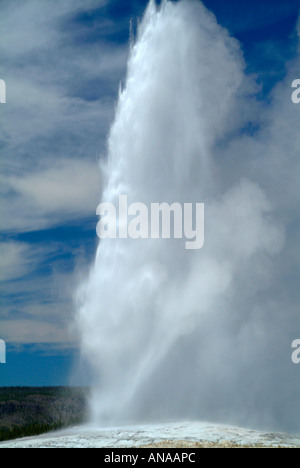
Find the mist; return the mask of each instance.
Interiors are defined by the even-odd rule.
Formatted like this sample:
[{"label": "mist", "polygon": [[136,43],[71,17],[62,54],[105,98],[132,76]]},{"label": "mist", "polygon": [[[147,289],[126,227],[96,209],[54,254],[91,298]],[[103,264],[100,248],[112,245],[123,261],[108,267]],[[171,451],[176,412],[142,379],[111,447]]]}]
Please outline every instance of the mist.
[{"label": "mist", "polygon": [[298,278],[299,274],[299,154],[300,140],[298,107],[291,100],[293,81],[299,68],[299,58],[288,65],[286,79],[273,90],[270,103],[263,103],[256,97],[259,89],[254,77],[248,75],[240,44],[217,22],[215,17],[199,2],[182,0],[176,4],[166,0],[159,8],[151,0],[131,47],[125,85],[120,91],[115,117],[108,139],[106,160],[100,162],[103,190],[101,201],[116,204],[120,195],[128,195],[128,203],[205,203],[205,242],[202,249],[190,251],[184,248],[185,239],[107,239],[100,241],[90,273],[77,292],[77,325],[80,332],[82,354],[93,370],[94,382],[90,404],[91,419],[100,425],[143,421],[202,420],[240,425],[254,428],[300,432],[299,369],[291,361],[291,343],[300,335]]}]

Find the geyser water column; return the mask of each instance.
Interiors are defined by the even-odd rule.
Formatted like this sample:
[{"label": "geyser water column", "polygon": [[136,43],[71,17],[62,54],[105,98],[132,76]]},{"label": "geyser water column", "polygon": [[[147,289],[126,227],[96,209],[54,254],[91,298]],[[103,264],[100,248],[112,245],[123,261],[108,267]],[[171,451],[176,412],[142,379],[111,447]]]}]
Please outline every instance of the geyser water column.
[{"label": "geyser water column", "polygon": [[[276,252],[281,242],[280,232],[265,215],[269,213],[270,207],[259,187],[248,180],[240,181],[240,174],[231,175],[230,182],[220,177],[223,161],[214,162],[214,148],[243,125],[247,115],[245,104],[252,85],[244,75],[244,63],[238,44],[216,21],[200,2],[184,1],[176,3],[165,1],[159,9],[152,0],[138,29],[137,39],[131,49],[125,86],[120,93],[115,119],[109,135],[107,160],[101,163],[104,187],[102,201],[118,205],[119,195],[127,195],[129,204],[139,202],[148,205],[155,202],[206,203],[205,247],[198,251],[185,250],[185,239],[108,239],[100,241],[94,264],[87,279],[78,292],[79,309],[77,318],[82,340],[82,351],[94,370],[95,380],[91,401],[91,415],[100,423],[130,421],[137,419],[216,416],[228,407],[232,388],[236,383],[233,369],[226,375],[223,363],[229,359],[228,350],[232,350],[231,337],[239,323],[235,321],[242,287],[245,301],[250,294],[252,302],[257,290],[261,288],[265,277],[263,258]],[[251,288],[245,287],[250,276]],[[248,314],[247,306],[243,305],[243,313]],[[221,360],[222,372],[218,366]]]}]

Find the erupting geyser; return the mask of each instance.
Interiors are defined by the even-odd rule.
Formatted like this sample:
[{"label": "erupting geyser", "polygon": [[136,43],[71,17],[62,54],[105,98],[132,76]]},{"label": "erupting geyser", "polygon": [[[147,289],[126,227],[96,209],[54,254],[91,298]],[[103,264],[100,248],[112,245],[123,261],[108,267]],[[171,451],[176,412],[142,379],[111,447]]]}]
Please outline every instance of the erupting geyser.
[{"label": "erupting geyser", "polygon": [[[250,153],[244,154],[240,140],[246,137],[247,124],[256,112],[255,83],[244,73],[245,65],[239,45],[205,8],[201,2],[183,1],[176,3],[166,1],[158,8],[152,0],[139,27],[136,41],[131,47],[126,82],[120,93],[114,122],[110,132],[106,163],[102,163],[103,189],[102,201],[117,205],[120,195],[127,195],[129,203],[205,203],[205,244],[201,250],[186,250],[183,246],[185,239],[107,239],[99,242],[95,262],[86,281],[78,292],[79,309],[77,318],[82,338],[82,352],[93,368],[96,380],[91,399],[91,415],[101,424],[146,420],[181,419],[206,419],[243,424],[285,424],[275,411],[280,401],[280,381],[285,371],[271,366],[269,346],[273,346],[276,333],[270,333],[270,323],[278,323],[276,310],[273,316],[274,322],[270,322],[270,289],[272,284],[273,262],[284,245],[284,232],[272,214],[273,206],[254,171],[246,171]],[[232,143],[232,152],[227,151]]]}]

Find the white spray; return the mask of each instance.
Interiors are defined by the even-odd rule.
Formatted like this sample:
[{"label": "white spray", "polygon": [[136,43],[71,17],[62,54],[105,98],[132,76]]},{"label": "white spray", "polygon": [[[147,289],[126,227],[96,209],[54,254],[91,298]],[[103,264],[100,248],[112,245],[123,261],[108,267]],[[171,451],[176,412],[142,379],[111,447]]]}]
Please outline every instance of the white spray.
[{"label": "white spray", "polygon": [[184,1],[176,3],[165,1],[160,8],[150,1],[130,54],[126,84],[120,93],[115,119],[109,136],[107,161],[102,167],[104,185],[102,201],[117,205],[120,195],[127,195],[129,203],[205,203],[205,244],[201,250],[185,250],[178,239],[107,239],[100,241],[94,265],[87,280],[80,288],[78,322],[81,334],[83,353],[92,367],[96,380],[91,399],[91,415],[101,424],[129,421],[172,418],[207,418],[222,420],[232,419],[233,412],[241,420],[253,412],[256,387],[252,378],[246,386],[244,373],[253,372],[263,350],[264,342],[258,331],[253,332],[251,319],[258,296],[270,282],[272,268],[270,260],[283,246],[282,230],[270,218],[271,207],[260,187],[238,171],[228,169],[228,163],[220,156],[228,138],[241,130],[253,108],[249,96],[254,90],[253,83],[245,77],[243,60],[238,43],[221,27],[201,3]]}]

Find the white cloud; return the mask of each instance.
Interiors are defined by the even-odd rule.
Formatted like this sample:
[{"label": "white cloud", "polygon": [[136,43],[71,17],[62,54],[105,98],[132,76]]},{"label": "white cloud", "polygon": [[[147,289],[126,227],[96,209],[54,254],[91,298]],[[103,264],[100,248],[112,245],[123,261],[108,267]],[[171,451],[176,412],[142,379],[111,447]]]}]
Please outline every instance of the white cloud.
[{"label": "white cloud", "polygon": [[[2,297],[1,304],[1,316],[0,323],[1,337],[11,345],[19,346],[27,344],[40,345],[44,344],[51,349],[77,347],[76,334],[70,325],[73,308],[72,291],[77,280],[74,272],[57,268],[57,261],[51,262],[60,254],[62,265],[68,252],[68,246],[53,243],[39,245],[14,242],[2,242],[0,246],[0,293]],[[48,269],[47,275],[43,270]]]},{"label": "white cloud", "polygon": [[40,345],[49,345],[52,349],[55,348],[64,349],[77,347],[74,338],[70,334],[67,327],[62,327],[61,324],[47,322],[40,320],[31,319],[25,320],[8,320],[0,321],[1,336],[5,338],[5,340],[10,346],[14,345],[17,346],[29,344]]},{"label": "white cloud", "polygon": [[0,281],[8,281],[20,278],[30,272],[32,267],[30,263],[30,250],[28,246],[23,243],[9,242],[0,242]]},{"label": "white cloud", "polygon": [[[0,143],[1,148],[0,203],[0,228],[7,238],[10,233],[16,234],[53,227],[94,216],[96,228],[96,208],[100,199],[101,183],[98,165],[99,155],[106,152],[106,136],[113,117],[119,82],[125,72],[128,50],[127,45],[111,44],[104,40],[90,43],[87,47],[80,37],[82,25],[74,18],[93,9],[100,10],[109,0],[65,0],[59,3],[53,0],[42,1],[36,0],[2,0],[0,7],[0,54],[1,78],[5,79],[7,87],[7,104],[1,107]],[[27,244],[23,242],[7,241],[0,244],[1,335],[11,344],[45,344],[61,348],[75,345],[69,329],[70,315],[72,311],[72,294],[76,280],[72,271],[73,261],[68,243]],[[99,22],[97,28],[107,28],[107,24]],[[88,29],[87,34],[94,33]]]},{"label": "white cloud", "polygon": [[32,200],[32,206],[51,213],[52,211],[90,212],[95,207],[100,194],[100,176],[97,165],[89,162],[79,161],[65,161],[59,167],[28,175],[22,178],[9,178],[8,182],[11,188],[23,197]]},{"label": "white cloud", "polygon": [[24,0],[21,2],[17,0],[3,0],[1,7],[1,11],[0,26],[2,39],[1,42],[1,48],[10,58],[19,59],[25,56],[24,54],[43,51],[47,53],[60,38],[59,29],[60,22],[65,16],[73,14],[79,11],[87,11],[96,7],[99,8],[107,3],[108,0],[69,0],[65,0],[59,4],[53,0],[42,2],[38,0]]},{"label": "white cloud", "polygon": [[0,222],[1,230],[34,230],[38,228],[48,227],[54,224],[63,223],[67,220],[75,218],[94,215],[100,199],[100,175],[97,162],[77,160],[65,160],[51,168],[17,177],[9,177],[4,183],[7,192],[14,191],[15,195],[2,203],[1,210],[4,214]]},{"label": "white cloud", "polygon": [[[23,2],[9,1],[2,2],[0,16],[1,43],[0,48],[2,73],[7,85],[7,105],[1,107],[1,123],[0,136],[2,161],[1,168],[1,218],[0,227],[7,231],[25,231],[47,227],[68,220],[94,215],[101,189],[98,176],[97,161],[100,153],[105,153],[106,136],[114,113],[114,103],[118,90],[118,84],[123,74],[127,58],[127,47],[98,42],[87,48],[76,39],[77,26],[71,21],[75,14],[95,8],[100,9],[107,1],[66,0],[59,5],[51,0],[44,2],[29,0]],[[86,96],[93,93],[93,87],[98,89],[92,98]]]},{"label": "white cloud", "polygon": [[2,195],[0,225],[1,230],[6,232],[13,231],[22,232],[48,228],[60,224],[64,224],[68,221],[80,218],[95,216],[96,208],[100,199],[101,184],[97,162],[75,160],[73,161],[62,161],[61,165],[38,172],[17,177],[11,177],[2,181],[1,191]]}]

